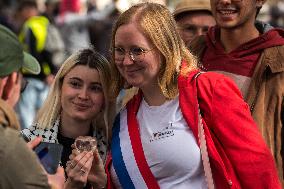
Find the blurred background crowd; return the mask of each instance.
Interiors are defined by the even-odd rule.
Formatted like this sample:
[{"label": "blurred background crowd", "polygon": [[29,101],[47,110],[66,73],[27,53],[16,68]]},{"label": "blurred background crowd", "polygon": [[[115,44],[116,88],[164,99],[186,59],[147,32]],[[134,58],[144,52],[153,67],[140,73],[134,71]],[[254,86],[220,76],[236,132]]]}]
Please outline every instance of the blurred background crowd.
[{"label": "blurred background crowd", "polygon": [[[47,18],[50,25],[54,28],[50,33],[55,33],[52,39],[57,39],[49,48],[51,48],[52,58],[50,61],[56,66],[60,65],[64,59],[77,50],[84,47],[90,43],[94,45],[98,52],[102,53],[103,55],[108,56],[108,48],[112,25],[117,16],[132,5],[139,2],[148,1],[146,0],[0,0],[0,23],[6,26],[19,35],[22,41],[26,42],[23,30],[26,21],[32,17],[41,15]],[[262,8],[260,13],[258,19],[269,23],[275,27],[284,27],[284,0],[268,0],[266,4]],[[154,2],[165,4],[173,11],[175,6],[181,1],[179,0],[151,0]]]},{"label": "blurred background crowd", "polygon": [[[23,69],[24,76],[29,83],[16,108],[22,127],[25,128],[31,125],[36,113],[41,106],[48,93],[49,87],[58,69],[65,59],[73,53],[92,44],[99,53],[109,58],[109,49],[112,26],[118,15],[132,5],[147,0],[0,0],[0,23],[6,26],[18,35],[20,41],[23,45],[25,50],[37,58],[41,65],[41,72],[38,76],[26,74]],[[258,16],[258,20],[264,21],[269,23],[275,27],[284,27],[284,0],[268,0],[266,4],[262,7],[260,14]],[[180,0],[152,0],[152,2],[157,2],[167,5],[172,12]]]},{"label": "blurred background crowd", "polygon": [[[146,0],[0,0],[0,23],[6,26],[20,36],[23,31],[23,27],[25,23],[29,18],[40,15],[46,17],[51,25],[55,27],[58,31],[60,36],[56,42],[59,44],[52,44],[58,47],[48,47],[53,49],[53,56],[52,60],[56,67],[67,57],[74,52],[90,43],[94,45],[97,51],[108,57],[108,48],[112,25],[117,16],[132,5],[139,2],[148,1]],[[260,13],[258,19],[269,23],[275,27],[284,27],[284,0],[269,0],[262,8]],[[158,2],[167,5],[172,12],[175,6],[181,1],[179,0],[152,0],[152,2]]]}]

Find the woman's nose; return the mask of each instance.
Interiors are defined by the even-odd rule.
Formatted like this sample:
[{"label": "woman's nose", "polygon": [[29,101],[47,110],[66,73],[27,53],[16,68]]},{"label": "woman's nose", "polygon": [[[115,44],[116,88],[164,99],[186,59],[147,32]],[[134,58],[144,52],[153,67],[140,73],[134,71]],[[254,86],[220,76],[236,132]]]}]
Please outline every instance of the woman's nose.
[{"label": "woman's nose", "polygon": [[133,60],[132,55],[131,55],[128,53],[126,53],[123,61],[123,65],[129,65],[133,64]]},{"label": "woman's nose", "polygon": [[88,99],[89,98],[88,94],[88,90],[86,88],[82,88],[84,89],[81,89],[78,95],[79,98],[82,99]]}]

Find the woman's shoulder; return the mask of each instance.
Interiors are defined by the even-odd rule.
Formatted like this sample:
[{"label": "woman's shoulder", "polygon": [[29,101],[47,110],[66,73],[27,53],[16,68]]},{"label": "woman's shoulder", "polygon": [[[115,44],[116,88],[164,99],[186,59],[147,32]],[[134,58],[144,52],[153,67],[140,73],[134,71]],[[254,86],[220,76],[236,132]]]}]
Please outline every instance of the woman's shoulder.
[{"label": "woman's shoulder", "polygon": [[185,75],[180,75],[179,80],[180,80],[180,84],[184,85],[186,81],[186,83],[190,83],[196,79],[197,79],[198,84],[201,83],[206,86],[213,86],[217,84],[215,83],[229,83],[233,85],[235,85],[233,80],[227,76],[223,74],[212,71],[204,72],[206,71],[195,70],[193,70],[191,71]]},{"label": "woman's shoulder", "polygon": [[[127,116],[127,105],[126,105],[122,107],[116,115],[113,123],[113,127],[118,126],[116,125],[120,125],[120,123],[121,119],[125,119],[123,118]],[[133,96],[132,99],[130,99],[128,103],[133,100]]]},{"label": "woman's shoulder", "polygon": [[211,71],[209,72],[202,72],[198,70],[195,70],[190,72],[185,76],[181,76],[179,79],[179,87],[182,91],[183,88],[187,89],[185,90],[197,88],[198,93],[203,97],[213,98],[213,96],[219,96],[230,95],[234,94],[240,97],[242,96],[239,89],[233,80],[227,76],[223,75],[223,74]]},{"label": "woman's shoulder", "polygon": [[224,74],[212,71],[207,71],[209,72],[199,72],[198,81],[199,82],[204,82],[210,84],[215,84],[217,82],[223,82],[234,83],[234,81],[232,79],[225,75]]},{"label": "woman's shoulder", "polygon": [[218,92],[225,93],[236,93],[240,96],[242,96],[240,91],[237,85],[236,84],[233,80],[233,79],[221,73],[211,71],[209,72],[202,72],[199,77],[198,80],[198,88],[208,88],[215,92],[220,91]]}]

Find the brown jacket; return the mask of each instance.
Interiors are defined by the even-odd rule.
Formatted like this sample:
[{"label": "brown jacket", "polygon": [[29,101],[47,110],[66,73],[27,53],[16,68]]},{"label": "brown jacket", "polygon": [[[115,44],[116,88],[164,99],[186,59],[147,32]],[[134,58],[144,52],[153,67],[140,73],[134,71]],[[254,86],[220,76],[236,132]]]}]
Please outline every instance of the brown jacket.
[{"label": "brown jacket", "polygon": [[48,184],[47,177],[42,168],[36,155],[29,149],[17,130],[19,126],[15,113],[8,104],[4,101],[0,99],[0,176],[0,188],[7,189],[49,189],[50,187]]},{"label": "brown jacket", "polygon": [[20,129],[20,125],[16,115],[13,109],[4,101],[0,99],[0,124],[5,127],[9,127],[18,130]]},{"label": "brown jacket", "polygon": [[[284,189],[283,170],[283,155],[284,157],[283,146],[284,134],[282,130],[284,119],[284,46],[275,46],[277,47],[266,48],[262,53],[256,68],[255,69],[250,85],[247,96],[245,98],[246,102],[249,104],[252,115],[259,127],[260,131],[263,136],[273,155],[274,156],[282,186]],[[195,39],[191,44],[189,48],[193,54],[200,60],[206,47],[205,37],[202,36]]]}]

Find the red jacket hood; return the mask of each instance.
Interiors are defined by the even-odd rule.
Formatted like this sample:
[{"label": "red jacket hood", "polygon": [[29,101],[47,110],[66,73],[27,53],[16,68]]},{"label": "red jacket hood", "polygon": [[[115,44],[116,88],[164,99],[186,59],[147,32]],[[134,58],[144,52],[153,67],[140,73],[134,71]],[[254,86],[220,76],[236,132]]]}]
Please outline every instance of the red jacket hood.
[{"label": "red jacket hood", "polygon": [[[272,28],[271,29],[261,35],[257,38],[251,40],[241,45],[230,53],[230,55],[236,58],[241,58],[245,56],[248,56],[252,54],[259,53],[264,49],[271,47],[282,45],[284,45],[284,30],[280,29]],[[220,30],[221,29],[216,26],[210,28],[208,33],[206,37],[206,41],[208,49],[208,50],[212,52],[212,54],[216,54],[220,55],[225,53],[220,41]]]}]

